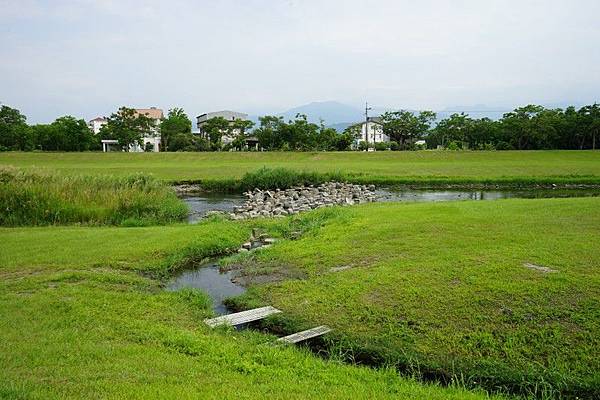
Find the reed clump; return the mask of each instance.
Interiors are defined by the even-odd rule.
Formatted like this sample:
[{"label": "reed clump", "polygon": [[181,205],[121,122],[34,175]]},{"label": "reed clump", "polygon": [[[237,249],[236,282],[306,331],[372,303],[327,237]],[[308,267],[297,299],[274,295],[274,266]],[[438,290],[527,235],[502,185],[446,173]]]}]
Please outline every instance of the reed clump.
[{"label": "reed clump", "polygon": [[182,221],[186,218],[188,211],[187,207],[166,184],[148,175],[136,174],[124,177],[104,176],[65,175],[39,170],[30,170],[26,171],[9,167],[1,167],[0,172],[0,226],[22,226],[74,224],[139,226],[164,224]]}]

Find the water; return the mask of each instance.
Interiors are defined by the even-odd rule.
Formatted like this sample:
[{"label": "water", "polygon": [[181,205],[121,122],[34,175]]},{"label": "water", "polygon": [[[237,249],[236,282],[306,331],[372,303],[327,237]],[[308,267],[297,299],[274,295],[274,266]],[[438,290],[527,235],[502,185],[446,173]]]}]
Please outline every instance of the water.
[{"label": "water", "polygon": [[210,211],[221,211],[229,213],[233,211],[234,206],[243,204],[245,199],[242,195],[214,193],[204,193],[200,195],[188,195],[182,196],[182,200],[189,206],[190,212],[188,219],[188,223],[194,223],[203,218]]},{"label": "water", "polygon": [[[424,190],[404,189],[400,190],[378,189],[376,192],[378,201],[385,202],[432,202],[466,200],[493,200],[513,198],[555,198],[578,197],[600,196],[600,189],[553,189],[503,190]],[[191,209],[187,222],[194,223],[203,218],[210,211],[221,211],[229,213],[233,211],[234,206],[243,204],[245,199],[242,195],[212,193],[190,196],[181,196]]]},{"label": "water", "polygon": [[215,260],[203,264],[192,270],[186,270],[173,277],[168,283],[166,289],[171,291],[175,291],[184,288],[191,288],[200,289],[212,299],[214,311],[219,315],[227,313],[227,309],[223,302],[227,297],[234,297],[243,294],[246,290],[245,288],[232,282],[233,277],[231,272],[227,272],[221,273]]},{"label": "water", "polygon": [[385,202],[432,202],[466,200],[493,200],[515,198],[559,198],[600,196],[600,189],[540,189],[518,190],[444,190],[398,190],[378,189],[376,192],[378,201]]}]

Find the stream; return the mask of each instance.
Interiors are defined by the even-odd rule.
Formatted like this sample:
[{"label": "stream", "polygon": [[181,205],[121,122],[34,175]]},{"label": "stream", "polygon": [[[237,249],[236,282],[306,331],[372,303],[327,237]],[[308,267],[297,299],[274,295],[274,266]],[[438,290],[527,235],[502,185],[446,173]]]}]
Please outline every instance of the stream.
[{"label": "stream", "polygon": [[[506,199],[511,198],[559,198],[600,196],[600,189],[538,189],[505,191],[495,190],[400,190],[376,189],[377,201],[384,202],[437,202],[462,200],[467,201],[476,201]],[[212,300],[215,313],[219,315],[227,313],[227,309],[223,303],[226,298],[241,295],[246,291],[245,287],[232,282],[232,272],[220,272],[218,265],[218,259],[213,259],[191,269],[182,271],[175,275],[167,284],[166,290],[177,290],[183,288],[194,288],[199,289],[208,294]],[[190,207],[189,223],[195,223],[202,219],[209,211],[217,211],[232,212],[234,205],[242,205],[246,199],[241,195],[209,193],[211,194],[187,195],[181,197]]]},{"label": "stream", "polygon": [[[600,189],[539,189],[517,190],[419,190],[411,189],[393,190],[381,188],[375,191],[378,202],[423,202],[464,201],[473,200],[477,201],[516,198],[559,198],[600,196]],[[195,195],[181,195],[182,200],[191,208],[188,218],[188,223],[196,223],[212,211],[233,212],[233,207],[244,203],[245,197],[241,195],[216,193],[204,193]]]},{"label": "stream", "polygon": [[247,290],[242,286],[232,282],[232,272],[220,272],[218,264],[218,260],[214,259],[199,265],[193,269],[183,270],[176,275],[167,283],[166,290],[171,291],[175,291],[184,288],[189,288],[200,289],[211,298],[213,305],[213,309],[217,315],[227,314],[227,309],[224,304],[224,300],[229,297],[234,297],[242,294]]}]

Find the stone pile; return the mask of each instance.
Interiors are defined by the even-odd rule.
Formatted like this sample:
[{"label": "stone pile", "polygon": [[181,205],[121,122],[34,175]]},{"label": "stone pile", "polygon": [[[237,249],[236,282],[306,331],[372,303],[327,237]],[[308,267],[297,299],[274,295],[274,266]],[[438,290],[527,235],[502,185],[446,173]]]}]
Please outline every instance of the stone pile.
[{"label": "stone pile", "polygon": [[264,190],[256,189],[244,193],[247,199],[243,206],[236,206],[230,216],[234,219],[240,219],[262,217],[271,217],[291,215],[300,212],[323,207],[328,207],[336,205],[351,205],[376,201],[375,185],[362,185],[333,182],[329,182],[318,186],[296,187],[285,190]]}]

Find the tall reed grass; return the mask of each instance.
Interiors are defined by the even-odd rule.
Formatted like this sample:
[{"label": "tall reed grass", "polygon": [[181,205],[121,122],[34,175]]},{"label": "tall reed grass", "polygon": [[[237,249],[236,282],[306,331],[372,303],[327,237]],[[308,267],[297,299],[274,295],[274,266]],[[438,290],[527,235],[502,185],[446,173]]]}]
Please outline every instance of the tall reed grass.
[{"label": "tall reed grass", "polygon": [[5,167],[0,169],[0,226],[54,225],[73,224],[106,225],[121,225],[130,226],[164,224],[181,221],[186,218],[188,211],[187,207],[167,185],[149,176],[141,175],[134,175],[123,177],[101,176],[66,176],[40,171],[26,171]]}]

